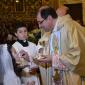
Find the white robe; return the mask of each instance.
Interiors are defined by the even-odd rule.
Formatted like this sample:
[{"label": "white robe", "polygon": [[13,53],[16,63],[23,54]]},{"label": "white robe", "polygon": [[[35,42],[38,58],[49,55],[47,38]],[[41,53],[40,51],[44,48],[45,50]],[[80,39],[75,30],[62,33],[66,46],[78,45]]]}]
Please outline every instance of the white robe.
[{"label": "white robe", "polygon": [[20,80],[16,75],[14,72],[12,61],[11,57],[7,49],[7,44],[3,44],[5,45],[0,46],[0,56],[2,65],[1,63],[2,67],[2,69],[3,73],[2,76],[3,74],[3,85],[21,85],[21,81]]},{"label": "white robe", "polygon": [[[30,64],[30,67],[26,67],[30,70],[30,68],[34,67],[38,67],[37,66],[33,61],[33,58],[36,57],[37,51],[37,47],[34,43],[30,42],[27,43],[30,44],[26,47],[23,47],[20,43],[16,41],[13,45],[13,46],[17,53],[18,53],[22,50],[26,51],[28,54],[30,58],[30,62],[26,62],[28,63],[29,66]],[[28,74],[30,75],[26,76],[25,75],[21,77],[21,78],[24,84],[25,83],[26,84],[28,82],[35,81],[35,85],[40,85],[39,77],[36,75],[32,75]]]}]

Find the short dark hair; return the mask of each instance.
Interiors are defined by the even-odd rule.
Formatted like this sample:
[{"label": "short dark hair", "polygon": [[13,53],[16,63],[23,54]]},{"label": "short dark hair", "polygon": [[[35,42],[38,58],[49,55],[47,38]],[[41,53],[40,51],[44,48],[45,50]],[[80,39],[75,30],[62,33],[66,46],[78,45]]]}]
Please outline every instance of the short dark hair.
[{"label": "short dark hair", "polygon": [[56,10],[55,9],[51,7],[46,7],[48,8],[41,9],[41,17],[45,19],[50,15],[53,17],[51,18],[55,18],[53,19],[57,18]]},{"label": "short dark hair", "polygon": [[17,30],[21,27],[26,27],[27,28],[26,24],[20,21],[16,21],[15,26],[15,32],[17,32]]}]

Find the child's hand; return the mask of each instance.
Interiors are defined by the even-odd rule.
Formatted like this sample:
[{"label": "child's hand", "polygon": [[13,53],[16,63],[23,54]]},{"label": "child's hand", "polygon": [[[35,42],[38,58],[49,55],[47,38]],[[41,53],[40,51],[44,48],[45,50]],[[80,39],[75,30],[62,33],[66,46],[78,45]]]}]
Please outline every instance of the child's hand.
[{"label": "child's hand", "polygon": [[20,57],[25,59],[25,60],[29,61],[29,56],[27,52],[23,50],[22,50],[18,53],[20,53]]},{"label": "child's hand", "polygon": [[16,63],[19,64],[20,62],[19,63],[20,59],[19,55],[20,57],[19,53],[17,53],[14,58],[15,58]]}]

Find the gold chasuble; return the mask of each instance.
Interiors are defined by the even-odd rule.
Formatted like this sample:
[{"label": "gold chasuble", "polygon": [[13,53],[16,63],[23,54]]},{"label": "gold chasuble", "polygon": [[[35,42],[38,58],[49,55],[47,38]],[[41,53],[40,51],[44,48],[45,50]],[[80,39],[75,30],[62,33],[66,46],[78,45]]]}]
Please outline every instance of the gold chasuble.
[{"label": "gold chasuble", "polygon": [[[54,60],[56,60],[52,62],[54,67],[60,71],[59,75],[63,76],[62,77],[61,80],[62,80],[61,84],[57,84],[56,82],[53,83],[56,83],[51,85],[85,85],[85,83],[81,76],[85,76],[85,28],[83,27],[78,23],[73,20],[70,16],[71,15],[66,15],[62,17],[58,17],[55,27],[52,33],[54,34],[53,37],[54,35],[54,39],[52,39],[53,41],[52,40],[52,45],[50,45],[51,52],[50,52],[52,56],[52,59],[55,58]],[[56,33],[59,31],[60,33],[60,38],[56,38],[58,37]],[[52,50],[53,48],[53,52]]]}]

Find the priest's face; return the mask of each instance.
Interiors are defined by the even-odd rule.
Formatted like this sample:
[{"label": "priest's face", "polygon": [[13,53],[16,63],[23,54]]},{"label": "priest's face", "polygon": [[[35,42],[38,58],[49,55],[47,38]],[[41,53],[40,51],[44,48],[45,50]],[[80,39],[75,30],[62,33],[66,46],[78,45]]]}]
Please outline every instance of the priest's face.
[{"label": "priest's face", "polygon": [[39,12],[37,15],[37,20],[39,27],[39,28],[43,29],[47,32],[51,30],[51,26],[52,24],[50,18],[49,20],[49,16],[45,19],[41,17],[41,14]]}]

